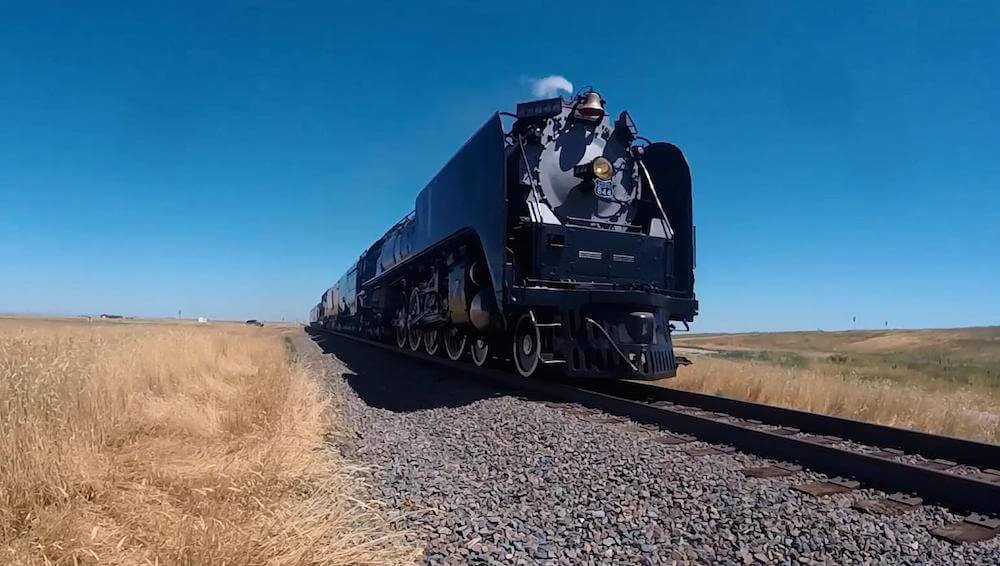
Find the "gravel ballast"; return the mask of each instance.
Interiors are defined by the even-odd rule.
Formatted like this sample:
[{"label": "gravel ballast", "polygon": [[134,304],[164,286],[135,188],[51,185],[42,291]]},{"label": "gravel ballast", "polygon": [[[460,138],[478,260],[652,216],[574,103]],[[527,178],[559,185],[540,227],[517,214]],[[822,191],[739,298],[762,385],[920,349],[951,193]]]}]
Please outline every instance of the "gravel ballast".
[{"label": "gravel ballast", "polygon": [[925,506],[898,517],[865,514],[849,507],[854,501],[885,496],[867,489],[817,499],[789,487],[825,477],[809,472],[773,479],[748,478],[740,470],[773,462],[743,453],[691,456],[682,450],[702,443],[672,446],[657,442],[665,433],[572,405],[558,405],[531,400],[441,368],[342,338],[301,334],[294,338],[297,352],[337,393],[354,437],[336,443],[360,463],[371,467],[374,496],[384,502],[400,528],[409,530],[430,564],[902,564],[1000,564],[1000,540],[958,546],[932,537],[927,529],[956,521],[961,518],[939,507]]}]

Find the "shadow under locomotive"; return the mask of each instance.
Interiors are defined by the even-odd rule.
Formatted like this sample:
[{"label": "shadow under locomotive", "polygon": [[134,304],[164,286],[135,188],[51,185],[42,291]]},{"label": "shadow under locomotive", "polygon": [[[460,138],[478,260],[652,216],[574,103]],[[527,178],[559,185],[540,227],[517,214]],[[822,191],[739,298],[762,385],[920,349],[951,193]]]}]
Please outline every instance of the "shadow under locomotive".
[{"label": "shadow under locomotive", "polygon": [[452,369],[442,367],[430,362],[412,359],[346,338],[307,328],[306,331],[325,353],[335,355],[350,371],[344,374],[343,379],[367,405],[396,412],[408,412],[438,408],[451,408],[464,406],[480,400],[515,394],[512,390],[490,383],[468,379]]}]

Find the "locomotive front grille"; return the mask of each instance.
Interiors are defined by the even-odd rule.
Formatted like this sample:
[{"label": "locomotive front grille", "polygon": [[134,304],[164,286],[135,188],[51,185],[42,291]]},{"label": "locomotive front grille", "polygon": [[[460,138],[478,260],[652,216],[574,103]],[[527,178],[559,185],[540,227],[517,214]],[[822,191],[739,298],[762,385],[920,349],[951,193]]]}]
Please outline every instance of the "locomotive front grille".
[{"label": "locomotive front grille", "polygon": [[[573,373],[589,377],[629,377],[625,374],[633,373],[631,368],[617,351],[612,347],[582,347],[574,344],[568,358],[568,369]],[[645,360],[639,368],[639,375],[632,376],[641,379],[654,379],[675,376],[677,367],[676,359],[671,347],[664,348],[661,347],[645,351]],[[628,346],[621,347],[627,355],[634,350]]]}]

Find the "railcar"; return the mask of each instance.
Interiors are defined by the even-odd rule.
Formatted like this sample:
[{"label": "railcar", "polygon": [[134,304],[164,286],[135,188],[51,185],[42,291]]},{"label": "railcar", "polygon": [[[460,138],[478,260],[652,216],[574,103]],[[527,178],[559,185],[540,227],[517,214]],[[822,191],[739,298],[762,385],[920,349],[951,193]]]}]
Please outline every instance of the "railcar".
[{"label": "railcar", "polygon": [[676,375],[678,360],[672,349],[672,332],[694,320],[699,308],[694,289],[695,243],[689,166],[678,147],[642,137],[628,111],[612,120],[599,93],[590,89],[569,99],[553,98],[517,104],[516,113],[495,112],[417,196],[414,209],[367,249],[311,310],[312,324],[458,360],[468,355],[476,366],[503,359],[526,378],[545,369],[573,377],[655,379]]}]

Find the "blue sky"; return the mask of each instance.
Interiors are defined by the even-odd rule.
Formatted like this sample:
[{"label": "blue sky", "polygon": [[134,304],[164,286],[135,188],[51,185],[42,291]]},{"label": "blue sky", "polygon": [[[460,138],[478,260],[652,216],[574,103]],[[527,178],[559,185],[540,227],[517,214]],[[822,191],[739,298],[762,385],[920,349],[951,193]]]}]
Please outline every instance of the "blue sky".
[{"label": "blue sky", "polygon": [[913,327],[1000,323],[1000,127],[1000,4],[993,2],[844,4],[800,2],[575,3],[544,6],[534,3],[447,4],[222,2],[158,5],[30,2],[0,6],[0,312],[63,314],[114,312],[137,315],[299,319],[363,248],[412,207],[417,192],[491,112],[531,98],[530,79],[555,74],[602,91],[611,111],[628,108],[644,135],[680,145],[692,166],[699,240],[697,290],[703,306],[696,330],[825,329],[880,326]]}]

